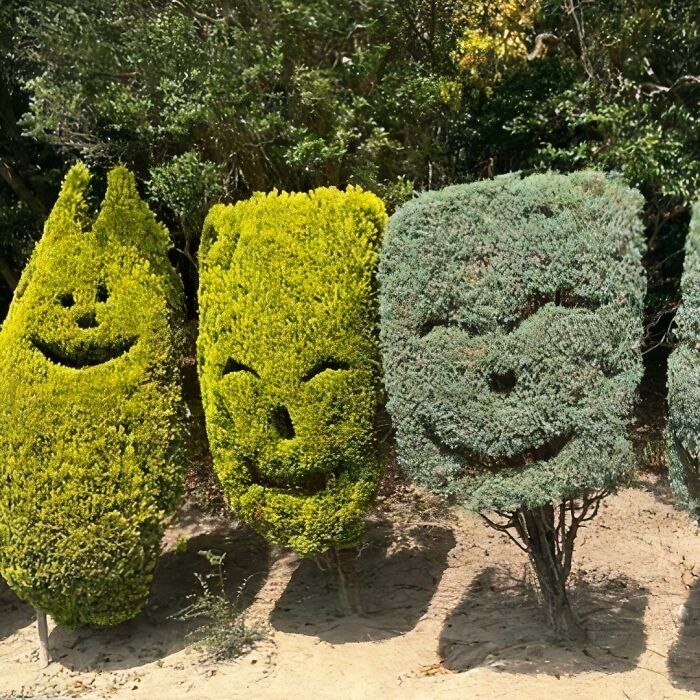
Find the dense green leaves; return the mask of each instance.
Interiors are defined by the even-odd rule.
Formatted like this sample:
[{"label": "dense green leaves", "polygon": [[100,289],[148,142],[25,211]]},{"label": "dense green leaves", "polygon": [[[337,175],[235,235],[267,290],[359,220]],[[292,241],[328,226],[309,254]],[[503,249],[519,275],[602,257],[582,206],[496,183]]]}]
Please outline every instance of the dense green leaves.
[{"label": "dense green leaves", "polygon": [[632,471],[633,457],[627,434],[634,396],[641,377],[642,310],[645,288],[642,266],[641,195],[598,173],[584,172],[568,176],[555,175],[509,176],[425,194],[400,208],[390,220],[380,263],[381,332],[388,405],[397,430],[400,463],[411,476],[443,496],[451,496],[475,510],[511,511],[554,503],[590,491],[611,489]]},{"label": "dense green leaves", "polygon": [[700,449],[700,359],[698,353],[700,346],[700,202],[695,205],[689,234],[686,243],[686,251],[682,283],[682,303],[676,315],[676,334],[679,344],[669,358],[668,371],[668,392],[669,418],[668,422],[669,468],[671,482],[678,496],[696,516],[700,518],[700,471],[699,467]]},{"label": "dense green leaves", "polygon": [[0,410],[0,573],[21,598],[50,614],[57,622],[71,626],[115,624],[135,616],[146,602],[162,534],[161,520],[176,506],[183,474],[180,454],[183,408],[176,364],[179,343],[176,326],[183,316],[182,285],[167,260],[168,234],[137,195],[133,175],[121,167],[110,172],[106,195],[96,219],[90,212],[87,168],[80,164],[71,169],[19,285],[8,316],[0,332],[0,386],[4,387]]},{"label": "dense green leaves", "polygon": [[200,294],[199,373],[214,465],[232,509],[275,544],[290,546],[303,555],[315,555],[356,542],[362,529],[363,516],[374,498],[381,465],[374,426],[379,400],[379,352],[376,338],[378,317],[374,278],[380,240],[386,221],[384,206],[376,196],[351,188],[344,192],[329,187],[307,193],[258,195],[233,206],[214,206],[205,223]]}]

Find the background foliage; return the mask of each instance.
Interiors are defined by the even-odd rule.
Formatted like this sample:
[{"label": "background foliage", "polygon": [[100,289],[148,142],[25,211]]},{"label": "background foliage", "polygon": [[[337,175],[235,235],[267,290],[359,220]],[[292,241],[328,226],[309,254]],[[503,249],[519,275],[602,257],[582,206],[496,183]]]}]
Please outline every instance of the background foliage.
[{"label": "background foliage", "polygon": [[290,190],[357,183],[380,194],[391,209],[412,191],[519,169],[577,169],[591,166],[619,171],[646,196],[650,272],[649,321],[652,341],[662,340],[676,299],[688,205],[697,193],[700,176],[700,5],[694,0],[498,0],[477,3],[464,0],[157,0],[96,3],[86,0],[6,0],[0,9],[0,266],[3,307],[52,201],[62,174],[77,156],[99,171],[121,160],[136,171],[154,208],[174,231],[191,310],[195,309],[197,235],[209,204],[216,199],[235,200],[274,187]]}]

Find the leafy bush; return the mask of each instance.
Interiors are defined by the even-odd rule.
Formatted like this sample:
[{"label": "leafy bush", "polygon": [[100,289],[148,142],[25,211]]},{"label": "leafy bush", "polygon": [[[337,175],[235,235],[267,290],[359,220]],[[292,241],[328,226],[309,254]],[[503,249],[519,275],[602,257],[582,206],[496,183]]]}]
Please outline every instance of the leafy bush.
[{"label": "leafy bush", "polygon": [[700,470],[699,466],[700,452],[700,362],[697,355],[700,345],[700,201],[694,205],[690,228],[686,241],[684,270],[682,277],[682,303],[675,317],[678,346],[671,354],[668,361],[668,395],[669,415],[668,419],[669,473],[672,485],[678,496],[695,515],[700,519]]},{"label": "leafy bush", "polygon": [[232,508],[273,543],[291,546],[303,555],[319,554],[333,545],[351,544],[359,537],[363,514],[373,500],[380,467],[373,426],[377,409],[380,368],[376,331],[378,311],[373,281],[380,239],[386,220],[385,208],[377,197],[352,186],[344,192],[325,187],[307,194],[263,193],[231,206],[214,206],[206,220],[201,253],[199,368],[207,425],[216,470]]},{"label": "leafy bush", "polygon": [[640,194],[595,171],[568,175],[545,174],[523,177],[512,175],[424,194],[402,207],[391,219],[380,263],[381,334],[389,408],[397,430],[400,463],[411,476],[442,496],[449,496],[477,511],[511,511],[554,503],[590,490],[610,490],[633,469],[633,456],[627,433],[634,394],[642,373],[640,346],[645,281],[641,263],[643,248]]},{"label": "leafy bush", "polygon": [[182,434],[180,420],[183,410],[176,364],[178,341],[173,327],[183,308],[181,283],[167,261],[168,233],[139,198],[132,173],[120,167],[109,172],[107,192],[99,214],[93,221],[87,206],[89,171],[79,163],[69,172],[37,246],[22,277],[0,336],[0,385],[5,391],[0,410],[0,572],[20,597],[66,625],[114,625],[137,614],[146,601],[160,543],[162,518],[177,504],[182,473],[178,447]]}]

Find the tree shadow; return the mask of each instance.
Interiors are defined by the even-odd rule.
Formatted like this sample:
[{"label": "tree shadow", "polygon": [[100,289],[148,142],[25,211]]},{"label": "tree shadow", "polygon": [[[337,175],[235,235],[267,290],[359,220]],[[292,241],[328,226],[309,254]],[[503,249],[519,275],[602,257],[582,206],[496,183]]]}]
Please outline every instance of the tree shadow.
[{"label": "tree shadow", "polygon": [[570,599],[589,634],[589,641],[582,645],[569,644],[557,640],[546,624],[544,616],[533,587],[502,570],[489,566],[476,577],[459,605],[446,619],[439,641],[439,653],[446,668],[453,671],[465,671],[476,667],[487,666],[514,673],[574,674],[587,671],[620,672],[631,669],[645,648],[646,637],[643,620],[649,593],[629,578],[622,577],[595,584],[579,581],[572,587]]},{"label": "tree shadow", "polygon": [[134,668],[162,659],[181,650],[187,644],[186,635],[197,623],[193,621],[180,621],[174,617],[189,604],[189,597],[202,592],[196,576],[211,573],[211,567],[200,551],[210,550],[218,554],[225,553],[224,567],[226,579],[226,592],[233,600],[241,586],[245,585],[241,599],[242,606],[248,607],[263,584],[268,567],[269,548],[263,539],[245,527],[223,527],[214,532],[200,534],[189,539],[183,549],[176,548],[163,554],[157,565],[149,601],[145,609],[137,618],[109,629],[82,629],[74,632],[57,626],[50,635],[50,644],[53,660],[74,671],[110,671]]},{"label": "tree shadow", "polygon": [[33,609],[28,605],[22,602],[7,585],[5,581],[0,578],[0,642],[10,637],[16,632],[32,623],[35,618]]},{"label": "tree shadow", "polygon": [[686,617],[683,621],[677,641],[669,652],[668,663],[669,674],[675,686],[684,689],[700,693],[700,580],[692,586],[688,599],[684,605]]},{"label": "tree shadow", "polygon": [[447,553],[456,545],[451,529],[436,526],[418,525],[396,537],[390,523],[383,521],[368,526],[365,543],[354,561],[354,590],[359,600],[361,612],[348,615],[342,609],[337,572],[310,559],[302,561],[292,577],[283,595],[277,602],[271,617],[271,623],[279,631],[316,636],[323,641],[341,643],[387,639],[410,631],[426,612],[447,564]]}]

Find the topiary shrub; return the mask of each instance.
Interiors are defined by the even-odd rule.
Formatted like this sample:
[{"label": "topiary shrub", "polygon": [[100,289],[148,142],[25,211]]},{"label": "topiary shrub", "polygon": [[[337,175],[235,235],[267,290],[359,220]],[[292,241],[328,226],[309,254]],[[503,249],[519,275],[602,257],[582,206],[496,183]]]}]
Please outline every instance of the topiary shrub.
[{"label": "topiary shrub", "polygon": [[290,546],[304,556],[354,543],[360,535],[363,515],[373,500],[381,465],[373,427],[378,406],[380,370],[377,331],[378,311],[373,281],[380,239],[387,219],[382,202],[375,196],[352,186],[345,192],[323,187],[312,192],[259,194],[234,206],[215,205],[205,221],[201,254],[199,368],[207,426],[215,468],[231,506],[243,519],[275,544]]},{"label": "topiary shrub", "polygon": [[694,205],[688,236],[686,240],[684,268],[681,283],[682,301],[675,318],[675,334],[679,344],[668,359],[668,400],[669,410],[667,434],[669,474],[672,487],[679,498],[696,518],[700,519],[700,358],[698,354],[700,347],[700,201]]},{"label": "topiary shrub", "polygon": [[[496,511],[527,545],[531,558],[557,551],[559,570],[533,559],[542,588],[553,587],[555,616],[569,615],[563,586],[570,564],[569,542],[555,539],[584,520],[600,495],[610,491],[633,471],[633,454],[627,433],[634,396],[642,373],[640,350],[645,279],[641,263],[643,247],[640,194],[599,173],[585,172],[571,175],[508,176],[424,194],[401,208],[391,219],[380,262],[381,335],[389,411],[397,431],[400,464],[410,476],[434,492],[479,512]],[[568,620],[549,619],[562,634],[577,636],[576,622],[570,615]],[[563,513],[565,521],[554,533],[554,520]],[[547,542],[546,551],[538,552],[537,541]],[[566,504],[564,513],[552,504]]]},{"label": "topiary shrub", "polygon": [[70,170],[39,242],[24,273],[0,335],[0,385],[4,390],[0,409],[0,572],[17,595],[68,627],[114,625],[135,616],[145,604],[159,548],[163,518],[177,503],[183,471],[178,448],[182,435],[183,404],[175,364],[178,346],[174,325],[183,312],[182,285],[168,261],[169,234],[138,197],[133,175],[120,166],[109,173],[107,191],[98,216],[92,221],[88,207],[89,170],[80,163]]}]

